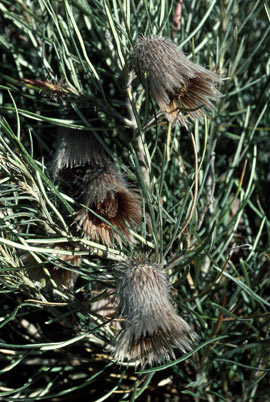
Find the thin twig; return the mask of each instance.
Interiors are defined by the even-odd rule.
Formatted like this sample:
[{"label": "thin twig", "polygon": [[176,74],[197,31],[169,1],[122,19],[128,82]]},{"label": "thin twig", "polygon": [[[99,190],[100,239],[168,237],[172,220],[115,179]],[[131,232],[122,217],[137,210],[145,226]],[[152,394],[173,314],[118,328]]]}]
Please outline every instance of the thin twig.
[{"label": "thin twig", "polygon": [[176,32],[180,30],[181,26],[181,22],[182,10],[183,0],[178,0],[178,2],[176,6],[175,11],[174,17],[173,19],[174,25],[172,29],[172,37],[174,38],[176,34]]},{"label": "thin twig", "polygon": [[193,147],[194,157],[194,192],[193,199],[189,215],[186,221],[179,234],[179,238],[180,237],[187,227],[191,220],[195,209],[198,193],[198,158],[195,140],[192,131],[190,135]]},{"label": "thin twig", "polygon": [[212,153],[210,163],[210,171],[207,179],[206,186],[206,197],[207,201],[206,204],[203,209],[198,222],[196,230],[199,231],[203,223],[206,214],[209,208],[212,215],[213,211],[214,196],[215,190],[215,153]]},{"label": "thin twig", "polygon": [[129,121],[130,122],[129,124],[130,128],[136,129],[137,127],[136,117],[135,117],[131,102],[132,97],[131,86],[133,79],[133,73],[129,71],[128,75],[126,87],[127,96],[126,103],[126,107],[130,118]]},{"label": "thin twig", "polygon": [[171,160],[170,159],[170,151],[171,135],[172,124],[170,121],[168,125],[167,138],[166,147],[167,161]]},{"label": "thin twig", "polygon": [[137,154],[138,160],[141,167],[143,177],[146,184],[149,188],[150,180],[149,171],[147,167],[147,161],[145,153],[144,145],[142,139],[141,134],[138,129],[138,125],[136,119],[132,106],[132,96],[131,85],[133,78],[132,72],[129,72],[128,75],[126,90],[127,94],[127,99],[126,104],[127,110],[129,114],[131,125],[130,123],[130,128],[133,128],[133,141],[135,150]]}]

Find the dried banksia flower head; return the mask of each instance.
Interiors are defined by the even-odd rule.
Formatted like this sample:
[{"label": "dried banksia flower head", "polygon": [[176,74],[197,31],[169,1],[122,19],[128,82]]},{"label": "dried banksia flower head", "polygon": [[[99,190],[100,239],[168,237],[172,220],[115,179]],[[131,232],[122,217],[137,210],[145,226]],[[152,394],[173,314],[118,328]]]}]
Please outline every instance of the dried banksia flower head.
[{"label": "dried banksia flower head", "polygon": [[108,245],[112,245],[115,239],[121,246],[121,237],[112,227],[116,228],[126,239],[132,240],[129,228],[129,225],[139,224],[141,217],[141,212],[140,199],[137,193],[129,188],[126,182],[120,173],[108,158],[102,148],[94,137],[89,133],[76,132],[70,131],[62,133],[53,165],[54,174],[58,176],[70,184],[74,197],[88,208],[82,208],[74,215],[74,220],[78,227],[83,231],[84,235],[95,241],[100,241]]},{"label": "dried banksia flower head", "polygon": [[123,327],[117,337],[116,342],[115,358],[119,363],[125,360],[134,361],[136,365],[159,363],[174,357],[172,345],[176,346],[184,352],[191,349],[192,342],[196,339],[197,335],[190,327],[176,312],[170,300],[169,293],[169,288],[166,276],[160,265],[147,262],[143,260],[132,259],[127,261],[120,271],[117,283],[117,295],[119,299],[119,310],[120,316],[124,319],[123,323]]},{"label": "dried banksia flower head", "polygon": [[179,122],[181,124],[186,126],[186,120],[201,118],[208,110],[215,109],[211,101],[216,101],[221,93],[214,87],[221,81],[218,75],[187,59],[183,52],[169,39],[160,37],[151,36],[149,37],[140,37],[134,49],[133,56],[133,67],[137,73],[142,79],[147,76],[151,90],[161,110],[169,121],[173,123]]},{"label": "dried banksia flower head", "polygon": [[83,131],[74,130],[66,128],[61,128],[59,132],[57,148],[55,154],[52,166],[55,179],[59,174],[69,176],[68,171],[70,168],[70,181],[72,178],[72,169],[75,168],[89,165],[92,166],[102,167],[108,159],[102,147],[91,133]]}]

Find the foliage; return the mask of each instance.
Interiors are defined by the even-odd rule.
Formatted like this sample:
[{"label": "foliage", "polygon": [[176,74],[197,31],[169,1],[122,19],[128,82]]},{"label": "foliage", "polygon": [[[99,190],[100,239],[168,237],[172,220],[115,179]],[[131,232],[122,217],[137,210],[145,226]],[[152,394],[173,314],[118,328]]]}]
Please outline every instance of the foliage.
[{"label": "foliage", "polygon": [[[0,0],[1,87],[0,190],[0,237],[1,363],[0,394],[3,401],[72,400],[97,400],[266,401],[270,392],[269,373],[270,260],[269,181],[270,142],[268,113],[270,69],[269,55],[270,7],[268,2],[235,0],[183,1],[181,26],[175,29],[173,22],[177,1],[131,0],[63,0],[16,1]],[[146,254],[157,262],[162,262],[170,276],[173,300],[183,316],[201,337],[192,352],[184,355],[176,350],[176,360],[162,366],[137,368],[115,364],[111,354],[115,328],[111,320],[92,312],[90,304],[114,293],[114,272],[116,262],[139,253]],[[60,126],[91,130],[133,186],[140,189],[143,201],[143,216],[141,228],[133,228],[136,243],[110,247],[70,234],[70,217],[79,203],[53,180],[50,166]],[[169,127],[147,89],[129,69],[131,51],[140,34],[170,36],[192,60],[222,75],[221,98],[214,113],[186,129],[174,125],[169,140]],[[49,267],[53,266],[76,272],[76,266],[60,256],[81,256],[79,276],[73,293],[58,287],[50,277]],[[48,276],[40,282],[31,279],[27,271],[43,267]],[[191,133],[195,135],[196,150],[192,144]],[[103,291],[95,293],[98,284]],[[64,245],[73,245],[73,252]]]}]

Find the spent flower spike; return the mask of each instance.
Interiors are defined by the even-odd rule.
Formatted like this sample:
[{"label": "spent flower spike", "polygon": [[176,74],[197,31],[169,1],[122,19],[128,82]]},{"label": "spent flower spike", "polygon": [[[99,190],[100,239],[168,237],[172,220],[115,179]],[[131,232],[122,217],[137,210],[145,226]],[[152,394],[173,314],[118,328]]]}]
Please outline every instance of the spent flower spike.
[{"label": "spent flower spike", "polygon": [[168,282],[164,271],[159,264],[147,262],[145,258],[137,259],[133,258],[125,262],[121,268],[117,279],[116,292],[119,302],[119,314],[124,320],[123,327],[116,339],[115,359],[119,362],[128,361],[135,361],[136,365],[159,363],[174,357],[172,345],[174,345],[184,352],[191,350],[192,344],[198,336],[185,321],[176,312],[170,300]]},{"label": "spent flower spike", "polygon": [[59,143],[53,163],[53,168],[54,176],[59,177],[71,185],[73,190],[73,195],[78,201],[86,206],[77,211],[74,216],[74,221],[86,237],[90,238],[95,241],[100,241],[104,244],[111,246],[116,240],[121,247],[122,240],[118,233],[113,229],[115,228],[129,241],[133,241],[129,228],[130,225],[136,225],[140,223],[141,219],[141,204],[139,194],[130,188],[121,174],[109,159],[101,146],[95,138],[90,133],[73,130],[64,130],[60,135]]},{"label": "spent flower spike", "polygon": [[221,94],[216,87],[221,81],[219,76],[213,72],[189,60],[184,54],[181,49],[174,44],[170,39],[161,37],[151,36],[147,37],[141,36],[138,40],[135,46],[132,57],[133,68],[141,79],[147,78],[149,81],[150,89],[161,110],[165,115],[168,121],[186,126],[190,119],[199,119],[203,117],[208,110],[215,109],[212,101],[216,101]]}]

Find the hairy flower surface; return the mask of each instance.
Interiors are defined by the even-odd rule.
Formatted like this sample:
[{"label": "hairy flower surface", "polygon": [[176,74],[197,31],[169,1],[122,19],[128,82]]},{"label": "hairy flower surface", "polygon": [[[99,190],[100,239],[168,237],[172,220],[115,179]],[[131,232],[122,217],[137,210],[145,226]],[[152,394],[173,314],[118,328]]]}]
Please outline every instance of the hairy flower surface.
[{"label": "hairy flower surface", "polygon": [[88,165],[93,166],[102,166],[108,159],[103,149],[94,136],[90,133],[85,131],[73,130],[65,128],[60,130],[58,138],[58,143],[53,162],[53,174],[55,178],[63,168],[67,168],[71,169],[76,167]]},{"label": "hairy flower surface", "polygon": [[82,189],[80,201],[110,223],[105,222],[93,213],[85,208],[78,211],[75,217],[75,221],[82,227],[84,233],[93,240],[101,241],[107,245],[111,245],[115,239],[121,246],[121,238],[115,230],[110,225],[114,226],[125,237],[131,241],[131,237],[128,225],[139,224],[141,217],[141,213],[140,200],[138,196],[134,191],[130,190],[118,171],[110,163],[106,167],[97,169],[87,168],[82,178],[84,183],[81,187]]},{"label": "hairy flower surface", "polygon": [[126,359],[129,361],[135,361],[136,365],[147,363],[151,365],[156,362],[159,363],[174,356],[172,345],[176,346],[184,352],[191,349],[192,342],[196,339],[197,335],[190,327],[176,312],[170,301],[168,285],[167,279],[159,264],[151,264],[141,260],[132,259],[125,263],[120,272],[117,282],[117,295],[119,299],[119,312],[124,321],[123,328],[117,338],[115,357],[118,362],[122,362]]},{"label": "hairy flower surface", "polygon": [[138,75],[143,79],[146,75],[149,81],[150,88],[161,110],[169,121],[173,123],[179,122],[181,124],[186,126],[186,120],[201,118],[208,110],[215,109],[211,101],[216,101],[221,94],[215,87],[220,81],[220,77],[216,74],[195,63],[191,62],[184,54],[170,39],[159,37],[151,36],[149,37],[140,37],[134,49],[133,56],[133,66]]},{"label": "hairy flower surface", "polygon": [[139,224],[141,219],[141,207],[139,194],[129,188],[126,182],[120,173],[111,162],[95,138],[89,133],[87,135],[79,133],[65,133],[61,136],[53,165],[54,175],[59,177],[66,182],[70,184],[74,197],[81,203],[87,206],[87,208],[82,208],[75,213],[74,220],[85,235],[95,241],[100,241],[107,245],[112,245],[115,239],[121,246],[122,240],[115,228],[128,240],[132,240],[129,228],[129,225]]}]

